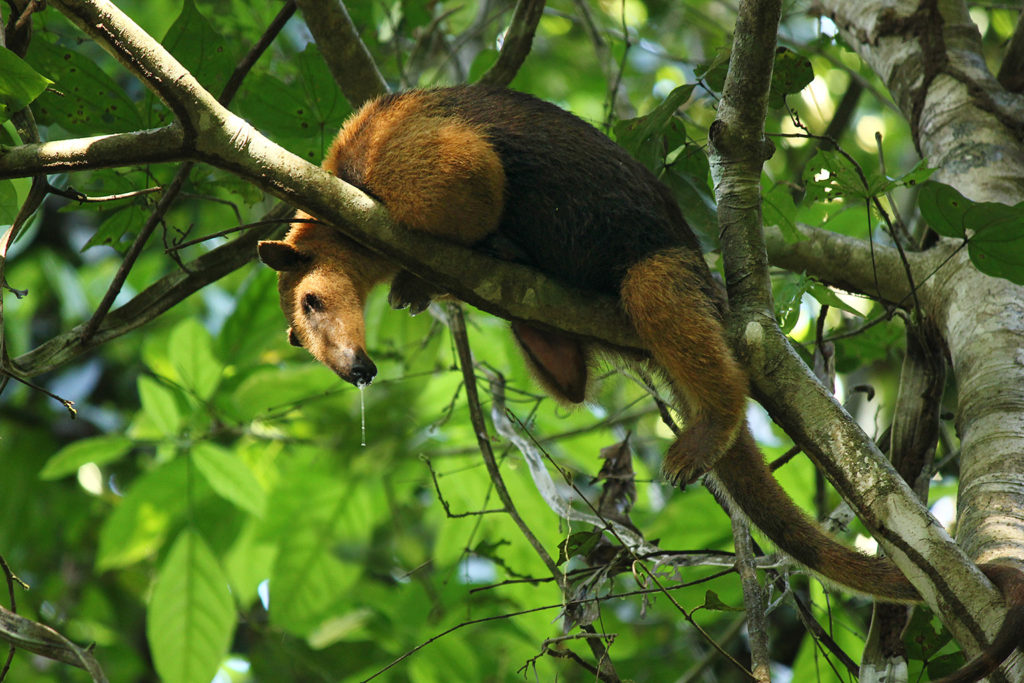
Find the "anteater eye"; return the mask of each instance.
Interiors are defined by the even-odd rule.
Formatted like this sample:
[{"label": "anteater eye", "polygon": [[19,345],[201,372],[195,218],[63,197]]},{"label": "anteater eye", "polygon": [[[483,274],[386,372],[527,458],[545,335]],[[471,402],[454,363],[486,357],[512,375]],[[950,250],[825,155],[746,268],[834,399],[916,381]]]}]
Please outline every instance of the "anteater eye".
[{"label": "anteater eye", "polygon": [[302,297],[301,304],[303,312],[308,315],[316,310],[318,312],[323,310],[323,302],[316,294],[308,293]]}]

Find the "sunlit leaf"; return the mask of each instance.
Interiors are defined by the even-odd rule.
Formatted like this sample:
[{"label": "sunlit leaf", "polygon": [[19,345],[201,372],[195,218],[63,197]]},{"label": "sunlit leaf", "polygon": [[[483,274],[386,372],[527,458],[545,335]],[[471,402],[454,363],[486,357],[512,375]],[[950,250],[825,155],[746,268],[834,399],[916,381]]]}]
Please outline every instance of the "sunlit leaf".
[{"label": "sunlit leaf", "polygon": [[360,574],[358,566],[340,561],[334,554],[332,541],[314,526],[301,525],[283,539],[270,581],[270,617],[273,624],[299,635],[307,635],[334,616],[336,600],[347,591]]},{"label": "sunlit leaf", "polygon": [[181,427],[183,419],[177,400],[172,390],[150,376],[143,375],[138,378],[137,384],[139,396],[143,410],[152,423],[165,435],[176,435]]},{"label": "sunlit leaf", "polygon": [[220,380],[223,368],[213,353],[213,340],[211,335],[199,321],[190,318],[183,321],[174,329],[169,338],[168,355],[179,375],[184,387],[201,400],[206,400],[212,395]]},{"label": "sunlit leaf", "polygon": [[785,97],[790,94],[798,93],[810,83],[814,77],[813,69],[810,60],[806,57],[787,48],[779,46],[776,51],[769,96],[769,106],[775,108],[782,108],[785,104]]},{"label": "sunlit leaf", "polygon": [[180,458],[152,471],[134,482],[103,522],[99,534],[99,545],[96,561],[97,567],[101,570],[127,566],[152,555],[161,547],[171,526],[183,516],[187,505],[186,484],[188,475],[186,461]]},{"label": "sunlit leaf", "polygon": [[118,460],[131,450],[134,441],[123,436],[114,434],[95,437],[72,442],[50,457],[39,474],[41,478],[49,480],[57,479],[77,472],[80,467],[89,463],[100,465]]},{"label": "sunlit leaf", "polygon": [[197,469],[206,479],[216,493],[240,508],[262,517],[266,501],[266,495],[259,483],[245,464],[231,453],[209,442],[202,442],[195,445],[191,453]]},{"label": "sunlit leaf", "polygon": [[193,531],[185,530],[174,543],[160,569],[148,606],[146,625],[146,634],[156,669],[165,683],[209,683],[228,651],[236,619],[235,611],[227,580],[216,558],[201,537]]}]

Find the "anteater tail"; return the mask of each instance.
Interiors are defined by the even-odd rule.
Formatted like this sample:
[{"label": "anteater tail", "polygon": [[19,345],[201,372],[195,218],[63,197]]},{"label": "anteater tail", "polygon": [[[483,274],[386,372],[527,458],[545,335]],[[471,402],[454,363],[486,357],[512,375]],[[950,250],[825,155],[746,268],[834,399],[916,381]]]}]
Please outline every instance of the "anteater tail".
[{"label": "anteater tail", "polygon": [[804,512],[795,504],[773,476],[748,429],[743,428],[729,451],[714,467],[712,475],[714,485],[781,549],[795,559],[826,579],[856,591],[888,602],[911,603],[921,601],[918,592],[893,563],[885,558],[867,555],[840,544],[829,536]]},{"label": "anteater tail", "polygon": [[721,490],[781,549],[823,577],[857,591],[888,601],[911,602],[920,600],[915,589],[891,561],[863,554],[833,540],[793,502],[771,473],[745,424],[747,377],[733,357],[725,339],[720,315],[714,303],[720,297],[699,252],[691,249],[677,248],[656,252],[630,267],[621,285],[621,301],[640,338],[668,378],[686,418],[686,428],[669,450],[663,468],[669,482],[686,484],[710,469]]}]

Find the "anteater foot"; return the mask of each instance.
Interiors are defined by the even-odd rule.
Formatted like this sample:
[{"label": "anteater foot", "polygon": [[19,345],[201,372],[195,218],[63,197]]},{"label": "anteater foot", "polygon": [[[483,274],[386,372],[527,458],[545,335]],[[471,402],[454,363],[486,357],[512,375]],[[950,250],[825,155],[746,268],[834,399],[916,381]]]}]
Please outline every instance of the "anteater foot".
[{"label": "anteater foot", "polygon": [[408,308],[410,315],[415,316],[428,308],[432,300],[439,292],[435,287],[415,275],[403,270],[393,278],[388,299],[392,308],[397,309]]}]

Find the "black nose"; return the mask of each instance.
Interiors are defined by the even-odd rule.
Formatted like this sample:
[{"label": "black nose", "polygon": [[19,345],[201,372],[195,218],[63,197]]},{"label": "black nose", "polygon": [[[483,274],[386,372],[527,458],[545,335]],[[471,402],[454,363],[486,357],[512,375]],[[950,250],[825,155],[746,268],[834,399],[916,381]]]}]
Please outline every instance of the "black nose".
[{"label": "black nose", "polygon": [[377,374],[377,368],[373,362],[364,351],[358,350],[355,355],[348,375],[345,379],[355,385],[369,385]]}]

